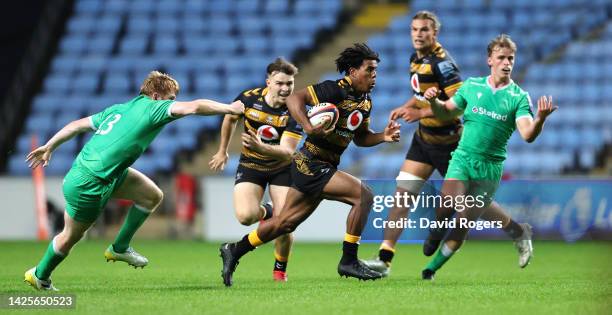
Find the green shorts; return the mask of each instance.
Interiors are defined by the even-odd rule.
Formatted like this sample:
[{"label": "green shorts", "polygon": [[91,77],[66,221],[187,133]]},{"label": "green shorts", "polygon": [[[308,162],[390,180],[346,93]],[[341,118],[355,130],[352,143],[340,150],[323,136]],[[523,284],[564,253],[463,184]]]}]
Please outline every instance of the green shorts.
[{"label": "green shorts", "polygon": [[78,222],[91,223],[96,220],[114,192],[118,189],[125,179],[128,173],[127,169],[117,178],[107,181],[94,176],[81,166],[73,165],[64,178],[63,185],[63,191],[66,204],[66,210],[70,217]]},{"label": "green shorts", "polygon": [[499,161],[490,161],[478,156],[468,154],[467,152],[458,149],[451,153],[452,157],[446,174],[445,179],[455,179],[463,181],[468,188],[468,194],[477,197],[481,195],[486,207],[491,203],[498,188],[503,172],[503,162]]}]

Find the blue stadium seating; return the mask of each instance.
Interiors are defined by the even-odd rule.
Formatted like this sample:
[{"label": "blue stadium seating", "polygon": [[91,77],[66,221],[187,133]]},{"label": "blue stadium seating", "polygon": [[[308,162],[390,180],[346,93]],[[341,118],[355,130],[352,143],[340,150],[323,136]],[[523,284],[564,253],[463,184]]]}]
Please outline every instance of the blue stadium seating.
[{"label": "blue stadium seating", "polygon": [[[391,21],[385,32],[372,35],[367,41],[372,47],[380,52],[382,61],[379,66],[377,87],[373,94],[374,106],[372,117],[378,121],[394,107],[399,105],[408,99],[409,95],[399,100],[399,93],[407,94],[410,90],[407,80],[408,57],[413,49],[409,40],[412,14],[419,10],[433,10],[441,19],[442,27],[439,39],[458,63],[464,77],[488,75],[489,71],[485,62],[487,41],[502,32],[509,33],[519,45],[514,75],[519,84],[529,92],[534,103],[540,95],[552,95],[560,109],[552,115],[546,129],[533,145],[528,144],[516,133],[510,138],[506,171],[520,176],[556,174],[576,162],[585,167],[593,167],[594,153],[605,143],[610,143],[612,119],[612,89],[605,88],[612,80],[612,62],[606,62],[612,43],[612,22],[605,25],[610,9],[610,4],[604,1],[578,1],[565,0],[550,2],[524,0],[508,2],[499,0],[487,1],[482,0],[440,1],[414,0],[411,4],[412,11]],[[345,155],[356,161],[363,161],[362,175],[392,178],[395,174],[386,174],[376,166],[381,162],[381,156],[358,153],[363,149],[350,146]],[[599,27],[603,27],[602,39],[589,42],[574,41]],[[548,55],[558,51],[567,46],[561,59],[551,63],[540,62]],[[409,137],[414,128],[407,131],[405,123],[402,127],[402,137]],[[371,125],[379,130],[384,126],[378,122]],[[322,79],[338,78],[338,75],[325,75]],[[395,104],[388,107],[380,104]],[[575,156],[579,156],[580,161],[575,161]]]},{"label": "blue stadium seating", "polygon": [[[176,77],[181,85],[179,99],[200,97],[231,101],[241,89],[261,85],[266,64],[279,55],[291,58],[298,49],[313,47],[315,32],[334,26],[342,6],[342,0],[132,0],[76,0],[75,7],[40,93],[33,100],[30,116],[18,141],[19,152],[12,156],[8,170],[13,174],[28,174],[29,170],[16,162],[27,150],[27,138],[35,131],[45,140],[66,120],[95,113],[110,105],[131,99],[137,92],[143,79],[150,71],[161,67]],[[541,95],[552,94],[561,108],[551,118],[544,132],[534,145],[528,145],[515,134],[510,140],[507,170],[518,175],[554,174],[575,163],[588,167],[593,165],[595,152],[612,137],[612,89],[606,88],[612,84],[612,23],[606,22],[612,9],[608,0],[514,1],[482,0],[439,1],[413,0],[409,14],[394,18],[385,32],[373,35],[368,41],[382,55],[374,97],[373,128],[381,130],[390,110],[406,101],[411,95],[407,74],[409,68],[411,16],[415,10],[430,9],[440,16],[443,25],[439,38],[460,66],[464,77],[488,74],[484,53],[488,39],[501,32],[508,32],[519,44],[515,74],[516,81],[529,92],[534,101]],[[219,117],[199,117],[170,124],[136,166],[149,174],[172,167],[174,153],[181,149],[194,149],[197,145],[197,131],[217,132]],[[349,147],[340,165],[352,168],[361,164],[364,177],[394,177],[397,169],[379,167],[382,155],[387,166],[392,162],[400,166],[416,124],[402,124],[402,151],[378,153],[380,149]],[[78,148],[68,145],[50,172],[58,174],[69,165]],[[602,36],[585,42],[578,40],[600,27]],[[544,62],[551,53],[561,53],[560,59]],[[326,74],[322,78],[337,79],[339,74]],[[560,163],[542,163],[542,156]],[[237,164],[237,157],[231,157],[231,163]],[[235,165],[225,168],[233,173]]]}]

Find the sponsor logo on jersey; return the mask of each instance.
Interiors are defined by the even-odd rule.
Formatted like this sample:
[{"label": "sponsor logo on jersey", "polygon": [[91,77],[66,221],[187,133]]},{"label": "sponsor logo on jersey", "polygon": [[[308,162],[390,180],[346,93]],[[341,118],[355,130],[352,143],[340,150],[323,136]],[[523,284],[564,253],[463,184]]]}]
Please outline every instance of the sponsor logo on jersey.
[{"label": "sponsor logo on jersey", "polygon": [[441,74],[444,78],[446,78],[453,74],[455,71],[455,67],[453,63],[449,60],[448,60],[438,63],[438,68]]},{"label": "sponsor logo on jersey", "polygon": [[416,73],[414,73],[411,78],[411,81],[410,79],[412,89],[417,93],[421,92],[420,91],[420,87],[418,78],[418,74]]},{"label": "sponsor logo on jersey", "polygon": [[482,115],[490,117],[496,120],[502,121],[506,121],[507,119],[507,115],[501,115],[494,111],[489,111],[482,107],[478,107],[474,106],[473,108],[472,106],[472,112],[479,115]]},{"label": "sponsor logo on jersey", "polygon": [[249,111],[249,115],[255,119],[259,119],[259,112],[253,111]]},{"label": "sponsor logo on jersey", "polygon": [[273,127],[269,125],[263,125],[258,128],[257,133],[257,134],[262,140],[271,141],[279,139],[279,134],[277,130]]},{"label": "sponsor logo on jersey", "polygon": [[359,110],[355,110],[348,116],[347,121],[347,129],[351,130],[352,131],[356,130],[361,124],[363,121],[363,115]]}]

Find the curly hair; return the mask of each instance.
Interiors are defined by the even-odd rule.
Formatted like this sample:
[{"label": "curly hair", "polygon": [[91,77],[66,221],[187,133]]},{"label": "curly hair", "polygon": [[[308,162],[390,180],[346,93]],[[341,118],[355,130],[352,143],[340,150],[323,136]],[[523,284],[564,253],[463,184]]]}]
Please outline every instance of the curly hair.
[{"label": "curly hair", "polygon": [[380,61],[378,53],[373,50],[368,46],[364,43],[355,43],[352,47],[348,47],[341,52],[339,56],[335,61],[336,66],[338,72],[343,73],[348,75],[350,68],[354,68],[358,69],[362,64],[364,60],[375,60],[378,62]]}]

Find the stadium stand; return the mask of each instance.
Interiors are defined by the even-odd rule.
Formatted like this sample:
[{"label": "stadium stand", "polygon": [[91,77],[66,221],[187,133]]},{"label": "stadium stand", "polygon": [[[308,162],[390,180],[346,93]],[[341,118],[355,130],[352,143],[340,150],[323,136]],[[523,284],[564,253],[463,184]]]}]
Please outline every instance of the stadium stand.
[{"label": "stadium stand", "polygon": [[[34,99],[29,116],[9,164],[9,174],[28,174],[22,159],[28,150],[30,135],[36,133],[44,140],[70,119],[94,113],[108,105],[131,98],[146,74],[153,69],[161,69],[173,75],[182,84],[179,99],[201,97],[230,101],[238,91],[262,83],[265,65],[279,54],[289,58],[299,49],[313,47],[316,32],[335,27],[343,2],[339,0],[206,0],[159,1],[81,0],[75,2],[74,14],[70,19],[41,91]],[[485,49],[489,39],[502,32],[510,34],[519,46],[514,78],[535,99],[544,93],[553,95],[560,108],[547,125],[547,131],[532,145],[526,145],[515,132],[510,141],[506,170],[513,175],[552,175],[575,169],[588,169],[595,166],[597,153],[606,144],[612,143],[612,90],[604,88],[612,83],[612,61],[608,52],[612,49],[612,7],[608,1],[564,0],[554,2],[521,0],[511,2],[499,0],[428,1],[416,0],[410,3],[411,12],[392,20],[385,31],[369,38],[368,43],[382,55],[374,98],[373,128],[381,130],[391,109],[401,104],[411,96],[408,79],[409,57],[413,50],[410,41],[411,14],[424,8],[436,12],[443,24],[439,39],[458,63],[465,77],[486,75]],[[137,164],[146,172],[171,170],[175,153],[198,148],[197,133],[218,133],[219,117],[197,117],[167,127]],[[416,124],[404,124],[402,144],[390,151],[349,147],[340,165],[366,178],[393,177],[396,170],[388,165],[400,165]],[[80,139],[55,155],[50,175],[61,175],[70,167],[71,159],[63,157],[74,155],[85,139]],[[225,174],[233,174],[238,156],[232,156]],[[337,79],[338,74],[324,74],[321,79]]]},{"label": "stadium stand", "polygon": [[[113,0],[80,0],[75,2],[74,13],[70,18],[40,93],[34,99],[25,127],[17,140],[18,148],[10,158],[8,172],[14,175],[25,175],[30,172],[23,160],[29,150],[30,136],[36,134],[44,141],[71,119],[90,115],[112,104],[125,101],[135,96],[141,82],[151,70],[158,69],[168,72],[178,80],[181,86],[180,100],[202,97],[229,102],[243,89],[263,84],[265,66],[277,56],[291,57],[299,48],[311,48],[317,31],[334,27],[342,5],[341,0],[297,0],[293,1],[275,0],[137,0],[133,1]],[[218,133],[219,117],[193,117],[168,126],[135,166],[148,174],[172,169],[175,154],[180,150],[197,150],[199,133]],[[63,175],[69,168],[84,139],[72,142],[53,155],[53,166],[46,169],[49,175]]]},{"label": "stadium stand", "polygon": [[[505,170],[514,175],[554,175],[571,168],[591,169],[595,164],[595,154],[606,144],[612,143],[612,92],[606,88],[612,81],[611,63],[609,51],[612,47],[612,24],[610,20],[611,4],[605,1],[581,1],[567,0],[551,2],[524,0],[510,2],[477,0],[431,2],[424,0],[414,0],[411,5],[411,12],[392,21],[386,31],[372,36],[367,42],[382,55],[376,90],[373,94],[375,113],[384,114],[401,104],[411,96],[409,79],[409,58],[412,51],[410,40],[410,28],[412,16],[418,10],[432,10],[440,17],[442,24],[439,40],[457,61],[464,77],[488,75],[489,71],[486,65],[486,46],[491,38],[502,32],[511,35],[518,44],[517,62],[515,66],[515,79],[531,96],[533,100],[542,95],[552,95],[561,109],[552,116],[545,132],[536,140],[535,145],[526,144],[516,132],[510,140],[509,149]],[[382,155],[366,155],[363,161],[362,176],[369,178],[388,178],[396,175],[388,170],[389,161],[394,161],[398,168],[402,163],[394,160],[395,152]],[[410,135],[415,125],[402,125],[403,147],[396,152],[404,152],[411,140],[405,135]],[[384,115],[380,115],[380,119],[374,118],[374,127],[380,130],[384,125]],[[350,147],[346,155],[359,156],[361,148]],[[590,36],[593,31],[604,28],[601,36]],[[559,58],[549,61],[552,54],[561,54]],[[587,81],[587,86],[580,86]]]}]

